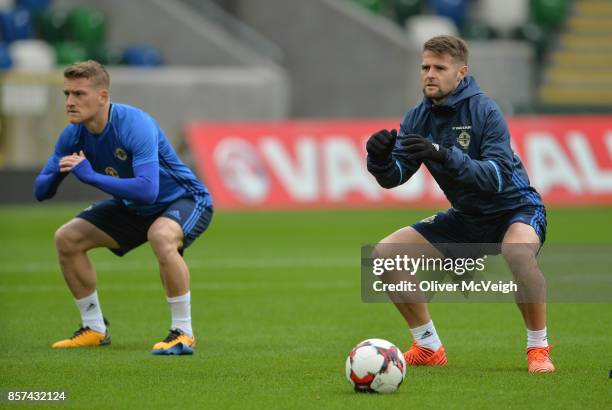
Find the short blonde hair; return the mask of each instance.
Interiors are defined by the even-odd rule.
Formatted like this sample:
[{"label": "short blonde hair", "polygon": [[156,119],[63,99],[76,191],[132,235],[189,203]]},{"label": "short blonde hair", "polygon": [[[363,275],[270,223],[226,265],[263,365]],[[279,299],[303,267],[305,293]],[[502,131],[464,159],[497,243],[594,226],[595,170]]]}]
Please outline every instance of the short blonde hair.
[{"label": "short blonde hair", "polygon": [[85,78],[91,80],[93,85],[97,87],[108,88],[110,87],[110,76],[102,64],[94,60],[86,60],[88,61],[76,62],[69,66],[64,71],[64,78],[69,79]]}]

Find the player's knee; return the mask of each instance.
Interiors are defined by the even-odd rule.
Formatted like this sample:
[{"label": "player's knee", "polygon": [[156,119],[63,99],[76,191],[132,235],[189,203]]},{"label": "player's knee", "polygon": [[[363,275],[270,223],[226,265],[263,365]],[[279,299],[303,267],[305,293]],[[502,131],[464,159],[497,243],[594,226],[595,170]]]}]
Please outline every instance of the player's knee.
[{"label": "player's knee", "polygon": [[539,244],[511,243],[503,243],[501,251],[503,256],[507,262],[511,265],[526,264],[534,262],[536,257]]},{"label": "player's knee", "polygon": [[149,230],[147,237],[154,252],[159,258],[169,254],[177,252],[180,243],[180,239],[173,228],[166,226],[159,226]]},{"label": "player's knee", "polygon": [[80,246],[82,242],[82,235],[76,230],[67,225],[64,225],[55,232],[54,237],[56,248],[60,253],[64,254],[68,254],[77,252],[82,250]]},{"label": "player's knee", "polygon": [[403,255],[414,256],[420,255],[424,253],[430,254],[429,248],[430,244],[412,227],[405,227],[382,239],[374,248],[372,254],[372,258],[394,258],[398,255],[403,256]]}]

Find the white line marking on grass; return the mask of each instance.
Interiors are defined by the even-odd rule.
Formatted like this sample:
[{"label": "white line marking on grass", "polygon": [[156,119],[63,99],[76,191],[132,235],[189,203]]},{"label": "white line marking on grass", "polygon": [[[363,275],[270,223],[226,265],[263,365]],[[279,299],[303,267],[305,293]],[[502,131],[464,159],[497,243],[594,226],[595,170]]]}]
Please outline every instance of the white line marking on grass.
[{"label": "white line marking on grass", "polygon": [[[331,290],[357,288],[359,283],[351,281],[311,281],[307,282],[294,282],[290,283],[274,282],[241,283],[213,282],[191,283],[191,290],[216,291],[267,290],[275,291],[284,290]],[[0,294],[10,294],[47,293],[54,292],[69,293],[68,289],[66,285],[20,285],[3,285],[0,289]],[[116,283],[112,284],[99,284],[98,289],[101,293],[106,292],[122,292],[147,291],[163,292],[162,285],[158,283],[142,284],[127,284]]]},{"label": "white line marking on grass", "polygon": [[[230,270],[269,269],[312,268],[360,268],[360,257],[325,258],[281,257],[273,258],[255,256],[251,258],[213,259],[199,259],[191,260],[187,257],[186,262],[191,269],[198,269],[215,270],[226,269]],[[37,262],[9,263],[0,264],[0,273],[26,273],[59,272],[59,264],[54,261],[41,261]],[[157,270],[157,264],[150,261],[145,262],[133,260],[117,260],[115,261],[93,261],[94,267],[99,271],[124,271],[142,269]]]}]

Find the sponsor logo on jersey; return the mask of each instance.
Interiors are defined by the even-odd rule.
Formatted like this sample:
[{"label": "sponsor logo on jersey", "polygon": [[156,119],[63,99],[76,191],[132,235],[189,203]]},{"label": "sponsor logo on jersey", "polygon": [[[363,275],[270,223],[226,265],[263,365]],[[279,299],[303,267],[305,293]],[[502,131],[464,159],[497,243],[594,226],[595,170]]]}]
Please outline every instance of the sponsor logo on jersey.
[{"label": "sponsor logo on jersey", "polygon": [[121,148],[116,148],[115,153],[114,152],[115,157],[122,161],[125,161],[127,158],[127,153]]},{"label": "sponsor logo on jersey", "polygon": [[115,177],[119,177],[119,174],[117,170],[112,167],[106,167],[105,169],[105,173],[110,176]]}]

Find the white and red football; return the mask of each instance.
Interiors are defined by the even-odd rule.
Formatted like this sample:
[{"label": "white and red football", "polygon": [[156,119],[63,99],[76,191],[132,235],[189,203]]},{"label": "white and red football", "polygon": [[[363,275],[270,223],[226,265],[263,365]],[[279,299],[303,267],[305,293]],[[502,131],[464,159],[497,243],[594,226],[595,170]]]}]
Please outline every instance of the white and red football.
[{"label": "white and red football", "polygon": [[346,361],[346,374],[347,378],[357,392],[366,392],[391,393],[397,390],[405,378],[406,372],[406,364],[402,352],[394,345],[388,341],[381,339],[368,339],[360,343],[352,349]]}]

